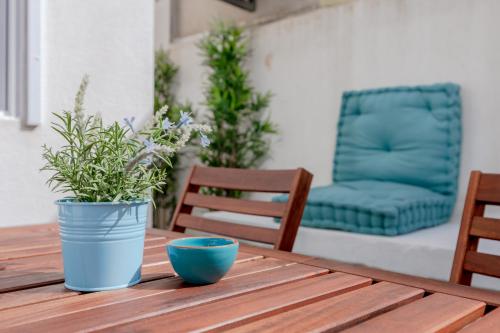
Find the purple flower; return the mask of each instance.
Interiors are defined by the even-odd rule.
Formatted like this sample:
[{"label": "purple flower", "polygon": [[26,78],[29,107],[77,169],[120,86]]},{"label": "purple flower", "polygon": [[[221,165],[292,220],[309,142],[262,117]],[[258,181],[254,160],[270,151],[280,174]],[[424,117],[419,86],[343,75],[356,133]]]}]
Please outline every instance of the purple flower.
[{"label": "purple flower", "polygon": [[133,133],[135,133],[135,131],[133,126],[134,120],[135,122],[135,117],[133,116],[129,118],[124,118],[123,120],[124,124],[130,128]]},{"label": "purple flower", "polygon": [[174,123],[170,122],[169,118],[167,117],[163,120],[162,124],[162,128],[166,130],[168,130],[174,127]]},{"label": "purple flower", "polygon": [[155,147],[155,143],[151,140],[145,139],[143,142],[144,145],[147,153],[152,153]]},{"label": "purple flower", "polygon": [[181,111],[180,114],[180,118],[179,122],[177,126],[178,128],[185,125],[189,125],[189,124],[193,123],[193,119],[192,118],[189,114],[189,113]]},{"label": "purple flower", "polygon": [[201,143],[202,147],[206,147],[205,148],[209,146],[211,142],[210,141],[208,137],[203,133],[200,133],[201,141]]}]

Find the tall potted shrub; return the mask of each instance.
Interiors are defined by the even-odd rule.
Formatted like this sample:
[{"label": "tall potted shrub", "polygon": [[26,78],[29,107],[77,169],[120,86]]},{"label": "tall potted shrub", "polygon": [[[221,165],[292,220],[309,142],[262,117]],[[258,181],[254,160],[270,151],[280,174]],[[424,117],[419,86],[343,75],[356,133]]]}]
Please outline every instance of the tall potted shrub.
[{"label": "tall potted shrub", "polygon": [[[181,110],[192,114],[192,108],[190,103],[179,103],[176,98],[173,92],[173,88],[179,68],[173,62],[166,51],[162,50],[158,50],[155,54],[155,60],[154,85],[155,89],[154,96],[154,104],[155,112],[158,112],[164,105],[168,105],[169,109],[164,116],[169,118],[172,121],[179,121],[180,113]],[[169,164],[163,163],[166,173],[164,183],[161,187],[161,191],[155,191],[153,195],[156,208],[153,215],[153,227],[165,229],[170,221],[177,203],[177,181],[180,164],[180,154],[174,154],[170,156]]]},{"label": "tall potted shrub", "polygon": [[154,118],[140,130],[134,127],[134,118],[125,119],[123,124],[116,122],[106,125],[98,115],[86,116],[83,111],[83,102],[88,80],[85,76],[80,85],[72,112],[53,113],[57,120],[52,125],[53,130],[66,142],[56,150],[43,145],[43,154],[46,164],[42,169],[52,172],[48,182],[53,190],[68,193],[72,196],[57,201],[64,266],[65,284],[67,288],[82,291],[94,291],[121,288],[140,282],[146,220],[152,191],[161,189],[166,171],[158,165],[169,162],[171,156],[184,146],[194,132],[200,132],[203,137],[209,130],[208,126],[194,124],[189,114],[181,113],[179,121],[174,123],[164,116],[168,109],[164,107],[155,114]]},{"label": "tall potted shrub", "polygon": [[[271,96],[270,92],[264,93],[256,92],[249,81],[249,74],[245,67],[245,63],[249,55],[248,41],[242,29],[233,25],[225,25],[221,23],[215,26],[199,45],[204,59],[204,63],[209,69],[208,81],[205,92],[205,103],[208,110],[208,123],[213,130],[209,136],[211,141],[210,148],[200,151],[199,157],[204,164],[216,167],[253,168],[258,167],[269,151],[269,136],[276,133],[276,127],[264,113],[269,104]],[[240,197],[242,192],[230,190],[220,190],[211,192],[231,197]]]}]

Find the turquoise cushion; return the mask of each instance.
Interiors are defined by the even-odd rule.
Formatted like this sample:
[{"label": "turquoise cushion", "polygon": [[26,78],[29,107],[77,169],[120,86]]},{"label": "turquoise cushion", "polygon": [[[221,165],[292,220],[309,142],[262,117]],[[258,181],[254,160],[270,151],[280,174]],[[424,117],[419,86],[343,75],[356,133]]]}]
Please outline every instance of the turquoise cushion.
[{"label": "turquoise cushion", "polygon": [[454,196],[456,192],[459,167],[461,130],[460,121],[460,108],[459,87],[452,83],[427,86],[387,88],[381,89],[347,92],[343,95],[341,111],[338,123],[337,143],[334,161],[333,182],[371,179],[396,182],[419,186],[444,194]]},{"label": "turquoise cushion", "polygon": [[338,229],[357,232],[386,235],[396,235],[406,233],[420,228],[433,226],[447,221],[452,211],[454,200],[448,196],[420,187],[405,184],[372,180],[364,180],[360,181],[347,181],[328,186],[314,188],[310,192],[302,221],[303,226],[332,229]]},{"label": "turquoise cushion", "polygon": [[[333,172],[333,185],[311,189],[301,225],[322,228],[328,228],[383,235],[396,235],[446,222],[450,217],[455,202],[459,169],[461,134],[461,105],[458,85],[449,83],[426,86],[385,88],[344,93],[338,125],[337,140]],[[276,201],[286,200],[286,196],[279,196]]]}]

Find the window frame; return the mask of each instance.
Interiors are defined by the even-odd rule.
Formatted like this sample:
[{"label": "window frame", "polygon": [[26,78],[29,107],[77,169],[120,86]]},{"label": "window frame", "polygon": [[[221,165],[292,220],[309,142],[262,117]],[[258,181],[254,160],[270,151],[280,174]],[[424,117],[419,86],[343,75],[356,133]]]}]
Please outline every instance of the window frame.
[{"label": "window frame", "polygon": [[8,44],[9,40],[8,17],[9,17],[8,10],[8,0],[0,0],[0,13],[2,16],[0,19],[0,24],[2,25],[0,29],[2,36],[0,36],[0,41],[3,43],[0,45],[0,49],[5,47],[6,48],[2,51],[6,53],[0,56],[1,66],[5,66],[5,73],[2,68],[0,72],[2,76],[0,79],[0,87],[3,91],[0,94],[4,95],[5,100],[1,102],[0,107],[0,115],[5,115],[8,110],[8,88],[8,55],[7,53],[9,49]]},{"label": "window frame", "polygon": [[39,125],[41,121],[41,111],[40,76],[41,66],[40,62],[41,26],[41,11],[40,0],[6,0],[7,4],[7,87],[7,108],[1,116],[2,118],[13,119],[20,119],[24,125],[30,127]]}]

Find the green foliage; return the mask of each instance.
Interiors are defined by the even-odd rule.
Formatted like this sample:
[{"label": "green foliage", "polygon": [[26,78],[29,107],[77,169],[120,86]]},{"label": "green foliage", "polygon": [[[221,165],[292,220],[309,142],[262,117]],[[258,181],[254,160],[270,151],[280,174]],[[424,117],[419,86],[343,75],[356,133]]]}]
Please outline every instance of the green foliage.
[{"label": "green foliage", "polygon": [[174,100],[174,97],[171,92],[171,86],[174,79],[178,72],[178,67],[172,62],[167,53],[163,50],[158,50],[155,54],[154,89],[155,87],[154,96],[154,107],[156,111],[163,105],[171,105]]},{"label": "green foliage", "polygon": [[[52,129],[61,136],[65,143],[58,151],[43,145],[43,157],[47,162],[42,169],[53,173],[47,181],[53,190],[65,193],[70,192],[76,201],[89,202],[132,201],[149,198],[152,190],[160,191],[164,184],[167,172],[163,165],[171,165],[171,156],[184,146],[194,131],[210,131],[206,125],[182,125],[187,122],[180,122],[175,126],[165,126],[163,120],[168,109],[164,106],[142,130],[136,132],[133,127],[133,119],[126,119],[126,125],[122,126],[116,122],[106,126],[98,115],[85,116],[83,112],[83,101],[89,78],[84,77],[76,96],[73,112],[53,113],[57,120],[52,123]],[[184,120],[190,117],[183,113]]]},{"label": "green foliage", "polygon": [[[191,114],[193,113],[191,105],[188,103],[182,104],[178,103],[173,92],[173,87],[178,70],[178,68],[169,57],[168,53],[163,50],[158,50],[155,54],[155,61],[154,84],[155,88],[154,95],[154,107],[156,112],[164,105],[170,105],[168,112],[164,115],[172,121],[178,121],[181,110]],[[177,203],[176,196],[180,154],[173,154],[170,158],[170,165],[165,165],[165,169],[166,173],[164,183],[159,191],[154,192],[154,199],[156,206],[163,209],[156,210],[153,219],[153,226],[159,228],[165,228],[167,224],[170,220]]]},{"label": "green foliage", "polygon": [[[211,142],[210,148],[200,152],[199,157],[205,165],[217,167],[250,168],[258,167],[268,153],[270,144],[269,135],[276,133],[276,127],[264,114],[264,110],[268,107],[271,96],[270,92],[264,93],[255,92],[249,81],[249,72],[243,67],[249,54],[248,41],[241,28],[230,25],[219,24],[199,43],[204,59],[204,64],[209,67],[208,84],[205,91],[206,105],[210,113],[208,119],[213,131],[210,136]],[[226,196],[239,197],[242,193],[235,191],[215,192]]]}]

